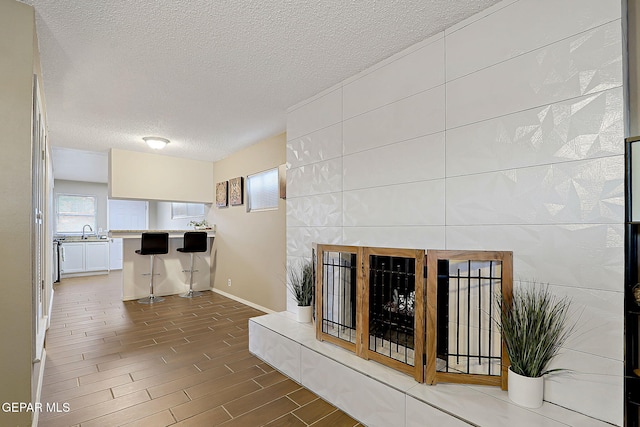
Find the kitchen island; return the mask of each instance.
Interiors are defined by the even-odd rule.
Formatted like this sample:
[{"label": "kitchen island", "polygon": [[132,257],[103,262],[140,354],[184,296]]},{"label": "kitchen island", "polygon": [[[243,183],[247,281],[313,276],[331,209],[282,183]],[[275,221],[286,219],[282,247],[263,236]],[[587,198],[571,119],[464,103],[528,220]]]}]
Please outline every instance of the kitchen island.
[{"label": "kitchen island", "polygon": [[[169,236],[169,250],[167,254],[156,256],[155,263],[154,294],[160,296],[186,293],[189,288],[189,272],[183,272],[190,268],[190,254],[178,252],[177,249],[183,247],[184,232],[195,230],[110,230],[109,237],[123,239],[122,299],[126,301],[147,297],[149,293],[149,279],[150,265],[149,256],[136,254],[135,251],[141,248],[141,235],[145,232],[167,232]],[[196,253],[194,260],[194,269],[199,271],[194,272],[193,285],[194,290],[205,291],[211,288],[211,251],[215,235],[215,228],[206,230],[208,237],[208,248],[206,252]]]}]

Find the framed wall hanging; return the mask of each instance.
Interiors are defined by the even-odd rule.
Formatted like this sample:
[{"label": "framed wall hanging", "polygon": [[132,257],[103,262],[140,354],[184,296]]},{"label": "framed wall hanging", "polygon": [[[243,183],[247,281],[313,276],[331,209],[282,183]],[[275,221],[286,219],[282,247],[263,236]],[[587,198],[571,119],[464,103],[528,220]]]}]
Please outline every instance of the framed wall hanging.
[{"label": "framed wall hanging", "polygon": [[229,180],[229,202],[231,206],[236,206],[243,205],[244,187],[244,181],[243,177],[237,177]]},{"label": "framed wall hanging", "polygon": [[222,182],[216,183],[216,207],[227,207],[228,187],[228,181],[224,181]]}]

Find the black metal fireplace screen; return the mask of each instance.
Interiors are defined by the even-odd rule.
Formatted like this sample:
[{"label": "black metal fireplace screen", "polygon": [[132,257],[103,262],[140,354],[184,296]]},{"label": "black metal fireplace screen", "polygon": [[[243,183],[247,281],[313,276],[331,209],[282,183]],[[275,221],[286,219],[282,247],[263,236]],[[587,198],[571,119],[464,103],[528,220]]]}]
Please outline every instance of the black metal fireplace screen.
[{"label": "black metal fireplace screen", "polygon": [[500,318],[494,295],[500,292],[510,295],[512,283],[512,252],[464,251],[431,251],[327,245],[314,245],[316,273],[316,330],[318,339],[332,342],[354,352],[363,358],[377,361],[414,376],[417,381],[433,384],[442,381],[506,386],[505,364],[507,360],[496,320]]},{"label": "black metal fireplace screen", "polygon": [[325,302],[322,306],[322,332],[327,335],[351,343],[355,343],[356,337],[356,291],[357,273],[356,254],[338,251],[324,251],[322,255],[322,275],[323,279],[322,298]]}]

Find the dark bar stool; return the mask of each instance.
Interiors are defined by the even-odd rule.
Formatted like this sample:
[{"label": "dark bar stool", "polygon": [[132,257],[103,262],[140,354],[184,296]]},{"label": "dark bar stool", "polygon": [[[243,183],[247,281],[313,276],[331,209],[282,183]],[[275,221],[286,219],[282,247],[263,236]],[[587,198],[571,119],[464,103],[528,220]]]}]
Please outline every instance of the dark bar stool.
[{"label": "dark bar stool", "polygon": [[176,250],[180,252],[190,253],[190,270],[183,270],[183,272],[190,272],[189,287],[189,291],[186,293],[181,295],[181,297],[190,298],[202,295],[202,292],[197,291],[193,291],[193,273],[199,270],[194,270],[194,253],[199,252],[207,252],[207,232],[185,232],[184,236],[183,247]]},{"label": "dark bar stool", "polygon": [[141,245],[141,249],[134,251],[138,254],[143,255],[150,255],[150,281],[150,296],[138,300],[138,303],[147,304],[164,301],[164,298],[155,296],[154,293],[153,283],[154,277],[154,261],[155,255],[164,254],[168,254],[168,233],[150,232],[142,233]]}]

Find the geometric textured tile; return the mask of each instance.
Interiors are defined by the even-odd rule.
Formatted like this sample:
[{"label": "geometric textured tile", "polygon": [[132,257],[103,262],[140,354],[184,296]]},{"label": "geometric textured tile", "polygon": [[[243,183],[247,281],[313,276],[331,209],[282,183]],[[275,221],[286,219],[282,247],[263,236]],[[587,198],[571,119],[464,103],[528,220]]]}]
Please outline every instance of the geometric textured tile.
[{"label": "geometric textured tile", "polygon": [[620,107],[623,103],[623,92],[621,87],[602,92],[527,110],[457,128],[446,130],[446,169],[448,177],[578,160],[624,154],[624,120]]},{"label": "geometric textured tile", "polygon": [[513,251],[514,259],[513,266],[515,279],[531,280],[577,288],[622,292],[624,280],[624,228],[622,224],[584,224],[514,225],[486,225],[446,226],[447,248],[454,249],[487,250],[504,250]]},{"label": "geometric textured tile", "polygon": [[399,57],[391,58],[383,65],[363,75],[357,75],[343,85],[343,120],[353,117],[434,87],[444,83],[444,44],[443,33],[439,33],[421,43],[421,47]]},{"label": "geometric textured tile", "polygon": [[487,68],[447,83],[446,120],[448,129],[520,111],[622,86],[622,41],[619,20],[613,22]]},{"label": "geometric textured tile", "polygon": [[443,107],[445,100],[445,86],[441,85],[407,97],[343,121],[343,137],[344,155],[351,154],[374,148],[431,134],[441,132],[445,129],[445,111]]},{"label": "geometric textured tile", "polygon": [[444,225],[445,184],[443,179],[432,180],[405,184],[398,184],[359,190],[345,191],[343,203],[344,209],[344,226],[387,226]]},{"label": "geometric textured tile", "polygon": [[[287,200],[287,256],[291,259],[311,256],[311,242],[432,249],[513,250],[515,279],[548,282],[559,293],[571,294],[583,311],[581,333],[570,340],[560,361],[581,371],[552,383],[546,397],[555,403],[619,425],[622,421],[622,289],[624,281],[624,105],[621,7],[615,0],[566,0],[559,4],[550,0],[509,1],[444,34],[444,53],[439,42],[424,45],[435,51],[431,59],[423,47],[399,55],[344,82],[341,100],[337,90],[311,100],[293,112],[292,129],[305,129],[304,137],[289,134],[288,162],[303,167],[289,174],[288,183],[294,196]],[[323,379],[310,368],[302,371],[324,388]],[[445,84],[430,86],[440,77],[443,57],[445,61]],[[422,81],[418,70],[432,65]],[[405,424],[420,424],[421,419],[408,418]],[[374,411],[365,402],[362,413]]]},{"label": "geometric textured tile", "polygon": [[447,190],[447,224],[452,225],[507,224],[537,224],[622,223],[624,219],[624,178],[623,155],[583,161],[571,162],[450,178],[446,180]]},{"label": "geometric textured tile", "polygon": [[377,187],[383,185],[401,184],[443,178],[445,170],[445,133],[441,132],[349,155],[343,157],[343,187],[345,191],[350,190]]},{"label": "geometric textured tile", "polygon": [[342,90],[340,88],[324,93],[312,101],[302,105],[299,104],[295,109],[288,111],[287,116],[287,139],[290,141],[337,123],[341,121]]},{"label": "geometric textured tile", "polygon": [[289,168],[293,168],[342,156],[342,124],[339,123],[323,129],[289,141],[287,143],[287,160]]},{"label": "geometric textured tile", "polygon": [[335,227],[342,225],[342,193],[331,193],[293,198],[287,199],[287,226],[293,226]]},{"label": "geometric textured tile", "polygon": [[541,47],[621,18],[621,3],[617,0],[537,0],[533,2],[525,1],[511,1],[509,6],[503,1],[499,6],[506,6],[469,25],[465,25],[446,33],[447,65],[447,79],[452,80]]},{"label": "geometric textured tile", "polygon": [[294,197],[328,193],[342,191],[342,158],[333,159],[292,168],[287,171],[287,197]]}]

